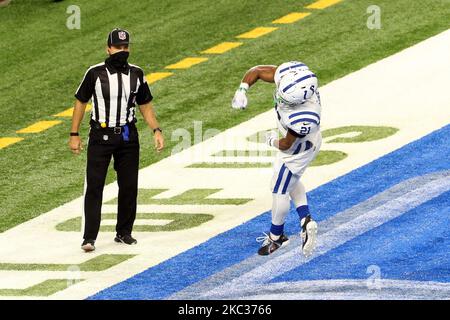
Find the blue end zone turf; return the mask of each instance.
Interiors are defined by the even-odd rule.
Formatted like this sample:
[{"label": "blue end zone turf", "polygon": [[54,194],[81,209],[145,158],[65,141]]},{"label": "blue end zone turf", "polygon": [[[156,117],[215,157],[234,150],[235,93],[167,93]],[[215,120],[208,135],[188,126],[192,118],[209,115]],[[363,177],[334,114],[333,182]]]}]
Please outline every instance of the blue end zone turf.
[{"label": "blue end zone turf", "polygon": [[308,280],[337,279],[368,279],[367,266],[375,265],[380,268],[382,278],[404,280],[450,282],[450,230],[449,226],[450,210],[450,191],[439,196],[389,222],[371,230],[366,233],[311,261],[276,278],[272,282]]},{"label": "blue end zone turf", "polygon": [[[297,268],[276,277],[272,282],[320,279],[367,279],[366,269],[370,265],[379,265],[383,278],[392,279],[449,282],[450,260],[448,253],[450,233],[448,229],[449,207],[449,192],[446,192],[389,221],[360,235]],[[254,255],[258,248],[255,238],[270,228],[270,212],[266,212],[261,215],[200,245],[174,257],[131,278],[100,292],[88,299],[163,299],[224,269],[239,263]],[[450,169],[450,125],[447,126],[326,184],[308,193],[311,211],[317,221],[323,221],[372,197],[410,178]],[[292,207],[285,226],[285,234],[295,234],[299,231],[297,214]]]}]

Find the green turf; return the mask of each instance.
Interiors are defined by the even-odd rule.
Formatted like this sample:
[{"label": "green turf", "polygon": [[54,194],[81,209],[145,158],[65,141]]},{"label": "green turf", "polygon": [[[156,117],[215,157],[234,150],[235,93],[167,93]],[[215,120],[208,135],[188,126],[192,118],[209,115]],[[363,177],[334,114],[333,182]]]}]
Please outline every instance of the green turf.
[{"label": "green turf", "polygon": [[67,279],[51,279],[42,282],[38,284],[25,289],[0,289],[0,296],[35,296],[39,297],[44,296],[49,296],[57,292],[65,289],[74,284],[78,282],[83,281],[82,279],[70,281]]},{"label": "green turf", "polygon": [[[179,195],[172,197],[155,199],[154,196],[162,192],[161,189],[139,189],[137,203],[143,205],[155,204],[158,205],[237,205],[244,204],[252,200],[243,198],[238,199],[228,198],[223,199],[211,197],[210,196],[222,190],[223,189],[191,189],[186,191]],[[116,198],[106,203],[108,204],[117,204],[117,198]]]},{"label": "green turf", "polygon": [[[15,263],[0,263],[0,270],[28,271],[67,271],[74,266],[78,267],[80,271],[102,271],[108,269],[135,256],[133,255],[109,254],[103,254],[78,265],[62,264],[41,264],[33,263],[35,264]],[[79,225],[78,228],[79,231]]]},{"label": "green turf", "polygon": [[212,154],[212,156],[217,157],[268,157],[275,156],[277,152],[274,148],[273,150],[223,150],[216,153]]},{"label": "green turf", "polygon": [[[211,2],[207,0],[187,1],[133,1],[126,4],[118,0],[80,0],[75,3],[81,7],[81,30],[69,30],[65,27],[67,2],[54,3],[47,0],[14,0],[9,7],[0,9],[0,27],[2,31],[0,69],[0,136],[19,136],[14,132],[39,120],[52,119],[51,115],[66,109],[73,103],[73,95],[87,67],[103,60],[106,35],[113,27],[121,26],[131,31],[133,42],[130,61],[143,67],[146,72],[161,71],[164,66],[199,52],[223,41],[234,40],[234,36],[258,26],[270,26],[271,21],[293,11],[301,11],[303,6],[314,1],[259,0]],[[229,104],[234,92],[247,68],[257,64],[275,64],[294,59],[302,60],[316,72],[322,85],[447,29],[450,25],[450,3],[446,0],[413,1],[405,0],[379,0],[375,3],[382,8],[382,30],[370,30],[366,28],[366,8],[374,2],[370,0],[348,0],[322,11],[314,9],[313,14],[294,24],[282,26],[278,30],[259,39],[243,40],[244,45],[220,56],[211,56],[210,60],[152,85],[158,115],[167,140],[167,149],[160,154],[154,153],[150,132],[141,130],[141,168],[169,155],[177,141],[171,141],[171,132],[178,127],[193,131],[193,120],[203,120],[203,128],[226,129],[271,108],[273,86],[259,83],[249,91],[250,108],[241,112],[230,109]],[[0,151],[0,178],[4,181],[0,187],[0,232],[32,218],[81,195],[83,190],[86,154],[76,157],[68,152],[67,143],[70,121],[65,119],[63,123],[41,134],[25,135],[25,140]],[[82,136],[86,141],[87,122],[85,118]],[[111,169],[106,182],[116,179]],[[141,129],[145,126],[141,120],[137,125]]]},{"label": "green turf", "polygon": [[390,136],[396,133],[398,130],[397,128],[382,126],[346,126],[342,127],[324,130],[322,133],[323,138],[331,137],[340,135],[348,133],[357,133],[357,135],[352,137],[337,137],[332,139],[327,142],[330,143],[351,143],[371,141],[382,139]]},{"label": "green turf", "polygon": [[272,162],[228,162],[230,163],[222,162],[201,162],[199,163],[193,163],[186,168],[225,168],[236,169],[241,168],[239,169],[258,168],[269,168],[272,166]]},{"label": "green turf", "polygon": [[[174,231],[187,229],[196,227],[214,218],[214,216],[210,214],[198,214],[176,213],[140,213],[136,215],[138,219],[155,219],[172,220],[168,224],[162,225],[142,225],[135,223],[132,231],[139,232],[151,232]],[[68,220],[57,225],[56,229],[60,231],[70,231],[72,232],[80,230],[81,224],[81,217],[77,217]],[[106,232],[115,232],[115,226],[111,225],[103,225],[99,230]],[[116,214],[103,214],[101,219],[116,219]]]},{"label": "green turf", "polygon": [[343,152],[334,150],[321,150],[315,159],[310,165],[312,167],[317,166],[321,166],[331,164],[342,160],[346,158],[347,154]]},{"label": "green turf", "polygon": [[[235,169],[262,168],[270,168],[272,165],[272,161],[268,162],[207,162],[195,163],[187,167],[190,168],[231,168]],[[343,152],[339,151],[331,150],[321,150],[314,161],[310,165],[311,167],[316,166],[321,166],[331,164],[342,160],[346,158],[347,154]]]}]

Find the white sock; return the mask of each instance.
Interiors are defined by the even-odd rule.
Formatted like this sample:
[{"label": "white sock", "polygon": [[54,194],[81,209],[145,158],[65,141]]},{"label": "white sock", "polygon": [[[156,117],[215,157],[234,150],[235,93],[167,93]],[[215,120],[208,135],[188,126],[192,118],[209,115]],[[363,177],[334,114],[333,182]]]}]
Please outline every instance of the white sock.
[{"label": "white sock", "polygon": [[306,192],[305,188],[303,184],[299,179],[296,184],[294,188],[289,194],[294,203],[296,207],[297,208],[301,206],[307,205],[307,201]]},{"label": "white sock", "polygon": [[294,188],[290,193],[290,196],[294,203],[296,208],[296,210],[299,216],[300,221],[308,215],[310,214],[309,208],[308,206],[306,192],[305,188],[303,184],[299,179]]},{"label": "white sock", "polygon": [[290,207],[290,202],[289,195],[285,194],[272,194],[273,199],[272,210],[272,225],[271,229],[270,236],[272,240],[277,240],[283,232],[283,229],[286,217],[289,211]]}]

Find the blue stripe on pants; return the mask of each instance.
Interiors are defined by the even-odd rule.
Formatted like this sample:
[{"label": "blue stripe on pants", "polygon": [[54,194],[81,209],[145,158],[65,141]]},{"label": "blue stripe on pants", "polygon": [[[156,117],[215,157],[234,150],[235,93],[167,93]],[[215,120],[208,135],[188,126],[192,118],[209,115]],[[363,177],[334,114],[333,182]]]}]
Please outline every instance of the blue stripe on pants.
[{"label": "blue stripe on pants", "polygon": [[288,173],[284,186],[282,190],[282,194],[286,194],[287,189],[290,182],[290,180],[292,176],[292,172],[288,169]]}]

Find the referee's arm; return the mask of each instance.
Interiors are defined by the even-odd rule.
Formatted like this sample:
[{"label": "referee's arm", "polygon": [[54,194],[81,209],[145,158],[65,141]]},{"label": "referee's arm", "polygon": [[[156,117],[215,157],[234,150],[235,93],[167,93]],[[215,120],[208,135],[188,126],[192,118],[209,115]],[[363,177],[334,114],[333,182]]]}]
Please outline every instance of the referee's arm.
[{"label": "referee's arm", "polygon": [[[80,100],[76,99],[76,100],[72,117],[72,123],[70,132],[77,133],[79,132],[80,125],[83,119],[85,112],[87,104],[87,102],[85,103],[81,102]],[[81,150],[83,150],[82,144],[80,136],[70,136],[69,141],[69,147],[74,154],[80,154]]]},{"label": "referee's arm", "polygon": [[86,72],[82,81],[75,94],[76,99],[73,113],[72,118],[71,132],[69,140],[69,147],[74,154],[80,154],[81,150],[83,150],[82,145],[81,139],[79,136],[79,128],[84,116],[87,104],[91,98],[94,92],[95,81],[94,76],[93,69],[89,68]]},{"label": "referee's arm", "polygon": [[139,106],[140,111],[149,127],[154,131],[154,137],[155,147],[159,153],[164,147],[164,138],[160,129],[159,130],[160,127],[155,114],[151,101],[144,104],[140,105]]}]

